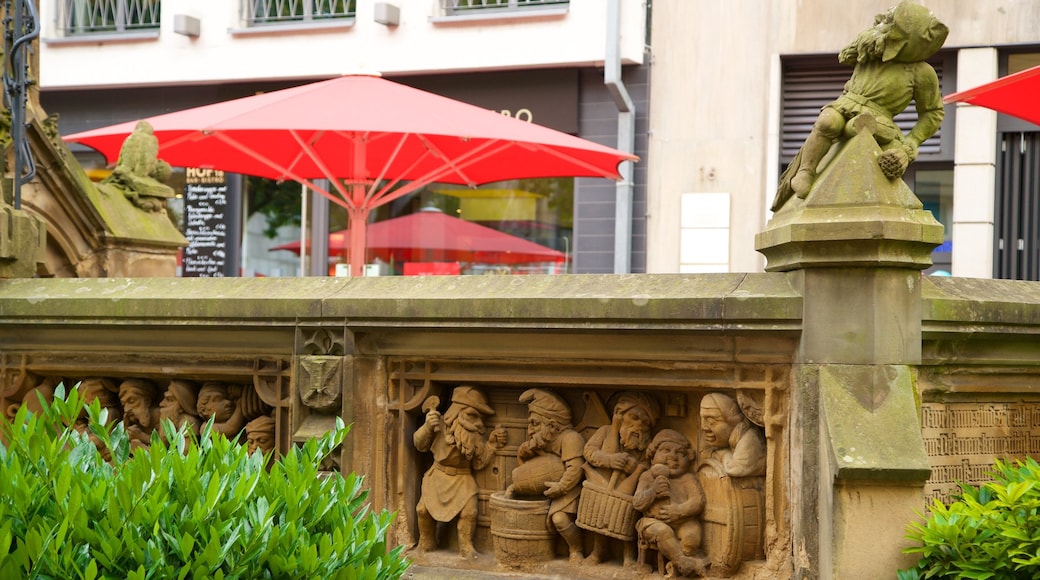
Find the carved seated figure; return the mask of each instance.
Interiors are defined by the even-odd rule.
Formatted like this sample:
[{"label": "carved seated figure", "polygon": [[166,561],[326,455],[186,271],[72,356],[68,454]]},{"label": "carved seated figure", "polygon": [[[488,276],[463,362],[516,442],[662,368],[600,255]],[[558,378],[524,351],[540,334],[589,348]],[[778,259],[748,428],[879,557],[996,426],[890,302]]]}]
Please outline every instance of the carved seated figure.
[{"label": "carved seated figure", "polygon": [[165,200],[174,197],[174,190],[164,183],[170,177],[172,170],[169,164],[158,158],[159,145],[151,125],[145,121],[140,121],[124,143],[120,151],[119,157],[111,175],[101,182],[119,189],[136,206],[146,211],[161,211],[165,206]]},{"label": "carved seated figure", "polygon": [[664,429],[657,433],[647,449],[653,461],[650,470],[641,474],[632,504],[645,515],[636,523],[642,560],[647,549],[655,549],[667,563],[668,575],[686,577],[696,574],[702,576],[707,572],[708,560],[701,551],[703,535],[701,517],[706,501],[705,493],[697,477],[690,469],[695,453],[689,439],[673,429]]},{"label": "carved seated figure", "polygon": [[[845,137],[847,122],[865,113],[873,118],[873,135],[884,152],[876,160],[889,179],[899,178],[918,155],[918,147],[938,130],[944,114],[941,92],[937,74],[927,60],[941,48],[949,30],[925,7],[908,0],[903,0],[896,6],[876,16],[874,25],[863,32],[839,54],[839,62],[854,67],[841,95],[823,107],[811,133],[781,178],[771,209],[777,212],[794,194],[803,199],[807,197],[817,176],[818,166],[834,142]],[[904,135],[894,120],[913,101],[919,118],[913,128]]]}]

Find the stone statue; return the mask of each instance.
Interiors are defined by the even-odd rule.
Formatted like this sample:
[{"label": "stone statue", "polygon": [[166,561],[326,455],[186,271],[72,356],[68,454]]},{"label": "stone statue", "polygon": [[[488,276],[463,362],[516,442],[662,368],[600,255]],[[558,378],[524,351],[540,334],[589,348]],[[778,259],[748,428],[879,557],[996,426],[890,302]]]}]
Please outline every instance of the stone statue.
[{"label": "stone statue", "polygon": [[149,380],[137,378],[131,378],[123,381],[119,387],[119,398],[123,408],[123,422],[130,440],[132,449],[150,445],[152,431],[159,428],[159,422],[160,410],[156,405],[159,399],[158,388]]},{"label": "stone statue", "polygon": [[667,570],[670,577],[678,576],[705,575],[709,564],[701,549],[703,534],[701,518],[706,502],[705,493],[696,475],[689,470],[695,458],[693,447],[687,437],[672,429],[664,429],[656,434],[647,450],[652,459],[652,467],[640,476],[633,503],[645,515],[636,524],[641,546],[656,550],[668,561]]},{"label": "stone statue", "polygon": [[275,419],[269,415],[263,415],[248,422],[245,427],[247,450],[251,454],[258,450],[265,455],[271,452],[275,446]]},{"label": "stone statue", "polygon": [[413,440],[418,451],[433,453],[434,463],[422,478],[420,498],[416,508],[419,531],[418,547],[420,551],[431,551],[437,548],[436,533],[437,522],[449,522],[457,518],[459,556],[468,559],[478,556],[473,544],[478,512],[478,486],[472,472],[484,469],[494,458],[496,450],[506,444],[506,431],[499,426],[484,440],[484,418],[494,414],[483,392],[471,386],[461,385],[452,390],[451,404],[443,416],[435,409],[440,400],[433,396],[423,404],[423,409],[427,411],[424,424],[414,433]]},{"label": "stone statue", "polygon": [[158,158],[159,144],[152,127],[147,121],[140,121],[125,141],[111,175],[101,182],[118,188],[136,206],[146,211],[162,211],[165,206],[165,200],[174,196],[174,190],[164,183],[170,177],[172,170],[169,164]]},{"label": "stone statue", "polygon": [[[823,107],[810,135],[781,178],[771,209],[777,212],[794,194],[803,199],[809,194],[817,173],[818,165],[835,141],[843,137],[848,121],[861,114],[871,114],[875,122],[874,137],[884,152],[877,160],[886,176],[892,179],[901,177],[910,163],[916,159],[919,145],[938,130],[944,115],[941,91],[935,71],[925,60],[933,56],[945,42],[949,30],[928,9],[909,0],[905,0],[876,17],[874,25],[863,32],[839,54],[839,62],[853,66],[853,72],[842,93],[836,100]],[[919,120],[905,136],[892,119],[914,101]]]},{"label": "stone statue", "polygon": [[166,441],[166,436],[162,431],[162,419],[169,419],[178,430],[184,424],[188,424],[188,430],[196,435],[199,434],[202,421],[197,414],[197,388],[192,382],[178,379],[174,379],[169,384],[159,404],[159,415],[160,421],[159,426],[162,437]]},{"label": "stone statue", "polygon": [[717,460],[725,476],[733,477],[764,476],[766,471],[766,448],[764,438],[758,427],[745,417],[736,401],[728,395],[721,393],[710,393],[703,398],[700,405],[700,415],[702,436],[701,461]]},{"label": "stone statue", "polygon": [[[585,480],[582,502],[590,502],[592,491],[612,496],[614,502],[628,503],[623,509],[631,509],[631,496],[642,473],[650,467],[646,452],[653,429],[660,415],[660,405],[656,399],[641,392],[625,391],[616,396],[611,423],[600,427],[584,446],[585,467]],[[609,559],[609,538],[634,534],[634,529],[624,530],[595,529],[587,523],[579,506],[578,525],[593,532],[593,549],[586,562],[592,564]],[[626,564],[635,564],[635,542],[624,541],[623,559]]]},{"label": "stone statue", "polygon": [[214,420],[214,430],[230,438],[238,435],[244,426],[245,420],[239,399],[233,396],[227,384],[216,382],[205,382],[199,392],[197,402],[197,411],[202,421]]},{"label": "stone statue", "polygon": [[[557,394],[541,389],[530,389],[521,394],[519,401],[529,406],[528,439],[519,446],[517,456],[520,470],[524,463],[543,457],[552,457],[562,462],[562,475],[557,479],[545,482],[544,496],[550,499],[547,525],[561,535],[567,543],[571,562],[578,562],[584,558],[582,532],[575,523],[584,465],[584,439],[571,425],[572,413],[567,403]],[[516,491],[515,484],[506,490],[506,497],[511,497]]]}]

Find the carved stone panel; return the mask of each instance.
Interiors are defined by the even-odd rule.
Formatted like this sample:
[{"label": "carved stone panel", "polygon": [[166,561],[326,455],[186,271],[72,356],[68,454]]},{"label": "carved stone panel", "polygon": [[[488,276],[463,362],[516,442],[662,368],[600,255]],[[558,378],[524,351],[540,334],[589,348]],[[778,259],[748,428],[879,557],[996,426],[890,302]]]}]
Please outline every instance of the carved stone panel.
[{"label": "carved stone panel", "polygon": [[948,504],[960,490],[958,482],[977,486],[991,479],[989,474],[996,459],[1006,460],[1023,459],[1028,456],[1040,457],[1040,402],[1017,400],[977,400],[970,402],[926,402],[922,404],[922,433],[926,450],[932,467],[932,473],[926,484],[925,492],[928,503],[936,499]]}]

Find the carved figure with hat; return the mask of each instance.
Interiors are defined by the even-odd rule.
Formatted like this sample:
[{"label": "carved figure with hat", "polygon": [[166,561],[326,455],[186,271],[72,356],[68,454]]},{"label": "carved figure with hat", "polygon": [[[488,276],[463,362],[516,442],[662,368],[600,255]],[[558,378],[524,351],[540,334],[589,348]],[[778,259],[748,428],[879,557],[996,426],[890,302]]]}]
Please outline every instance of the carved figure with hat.
[{"label": "carved figure with hat", "polygon": [[448,523],[457,519],[459,555],[467,559],[478,556],[473,541],[477,523],[478,487],[473,473],[487,467],[494,458],[496,451],[506,444],[506,430],[499,425],[485,438],[486,428],[483,418],[495,414],[484,393],[474,386],[460,385],[453,389],[450,406],[443,415],[436,408],[439,403],[438,397],[431,397],[422,406],[426,412],[424,424],[414,433],[413,441],[419,452],[432,452],[434,461],[423,477],[420,498],[416,508],[419,532],[418,547],[419,551],[431,551],[437,548],[437,522]]},{"label": "carved figure with hat", "polygon": [[[545,482],[544,496],[550,499],[547,526],[561,535],[567,544],[571,561],[576,562],[584,559],[582,532],[575,522],[585,461],[583,454],[585,439],[571,426],[572,414],[569,405],[562,397],[551,391],[536,388],[527,390],[520,395],[519,401],[528,405],[528,439],[519,446],[517,458],[521,465],[538,457],[548,455],[556,455],[563,464],[562,476],[558,480]],[[511,488],[506,490],[506,497],[511,497],[515,491]]]},{"label": "carved figure with hat", "polygon": [[[641,474],[650,467],[646,451],[651,439],[653,429],[661,414],[660,403],[652,396],[640,391],[622,391],[613,397],[613,413],[611,423],[600,427],[584,446],[586,485],[593,484],[619,496],[630,495],[634,492]],[[609,537],[598,533],[593,535],[594,541],[593,549],[587,560],[591,565],[608,559]],[[632,541],[622,542],[624,563],[631,564],[635,562],[637,545]]]},{"label": "carved figure with hat", "polygon": [[[927,8],[911,0],[902,0],[899,4],[876,16],[874,25],[860,33],[856,39],[840,52],[838,62],[854,67],[841,95],[822,108],[810,134],[781,178],[771,209],[778,212],[793,195],[806,199],[814,183],[819,165],[835,141],[846,137],[847,128],[855,128],[854,118],[863,115],[871,116],[872,122],[857,123],[870,129],[883,152],[876,161],[888,179],[899,179],[917,156],[919,146],[938,130],[944,115],[941,90],[936,72],[927,61],[943,46],[949,31]],[[915,104],[918,120],[908,133],[904,135],[893,119],[911,104]]]}]

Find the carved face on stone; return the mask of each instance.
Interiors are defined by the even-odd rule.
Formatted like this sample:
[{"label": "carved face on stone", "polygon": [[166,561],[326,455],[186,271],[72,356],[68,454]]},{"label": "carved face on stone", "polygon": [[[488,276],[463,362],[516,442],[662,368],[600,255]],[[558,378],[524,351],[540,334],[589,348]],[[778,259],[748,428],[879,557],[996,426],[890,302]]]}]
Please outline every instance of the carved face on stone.
[{"label": "carved face on stone", "polygon": [[246,439],[248,451],[251,454],[258,449],[265,454],[273,449],[275,445],[274,421],[268,417],[262,417],[247,424],[246,429]]},{"label": "carved face on stone", "polygon": [[123,407],[125,423],[133,425],[151,426],[151,410],[153,403],[152,395],[154,391],[149,384],[142,381],[129,380],[123,382],[120,387],[119,397]]},{"label": "carved face on stone", "polygon": [[[110,410],[109,418],[110,422],[120,419],[122,416],[118,398],[115,393],[107,388],[101,379],[86,379],[79,384],[79,388],[83,396],[84,402],[89,405],[96,399],[102,408],[106,408]],[[119,411],[114,414],[113,411]]]},{"label": "carved face on stone", "polygon": [[164,418],[175,419],[180,417],[183,412],[180,404],[171,390],[167,390],[159,404],[160,413],[160,417]]},{"label": "carved face on stone", "polygon": [[658,445],[653,456],[652,461],[653,465],[660,465],[668,468],[668,476],[674,478],[686,473],[689,469],[690,459],[688,445],[672,441],[664,441]]},{"label": "carved face on stone", "polygon": [[728,421],[724,413],[718,408],[702,408],[700,412],[701,426],[704,441],[711,447],[716,448],[724,448],[729,447],[729,439],[735,426]]},{"label": "carved face on stone", "polygon": [[537,413],[529,413],[529,420],[527,433],[533,449],[541,449],[554,441],[562,429],[560,425],[554,420]]},{"label": "carved face on stone", "polygon": [[644,451],[649,443],[652,424],[650,416],[640,407],[636,406],[629,409],[622,415],[619,432],[621,445],[627,451],[633,452]]},{"label": "carved face on stone", "polygon": [[218,383],[207,383],[200,391],[197,402],[197,410],[200,416],[206,419],[213,418],[216,423],[222,423],[228,421],[234,413],[234,404],[229,395],[226,386]]}]

